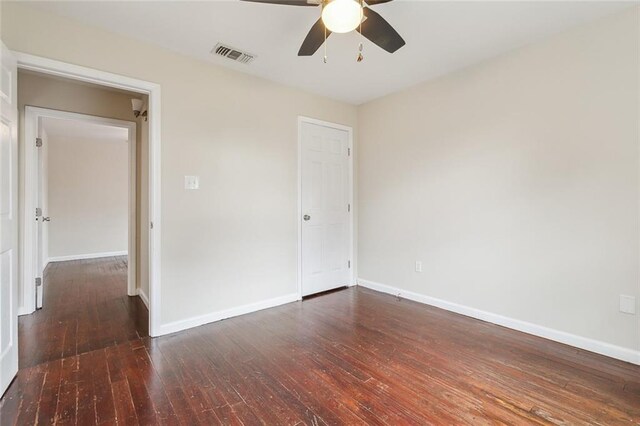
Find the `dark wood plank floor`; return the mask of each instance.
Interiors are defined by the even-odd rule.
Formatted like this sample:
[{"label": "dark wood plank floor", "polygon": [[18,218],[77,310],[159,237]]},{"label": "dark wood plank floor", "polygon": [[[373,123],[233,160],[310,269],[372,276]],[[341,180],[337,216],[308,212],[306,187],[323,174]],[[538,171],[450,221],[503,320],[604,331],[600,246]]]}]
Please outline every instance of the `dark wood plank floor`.
[{"label": "dark wood plank floor", "polygon": [[123,343],[130,340],[148,336],[148,311],[139,297],[127,297],[127,256],[51,263],[45,271],[45,287],[43,308],[30,315],[19,317],[19,364],[22,368]]},{"label": "dark wood plank floor", "polygon": [[[0,424],[246,424],[510,424],[640,424],[640,367],[628,364],[448,312],[363,289],[353,288],[216,323],[155,339],[122,333],[107,339],[80,332],[75,351],[38,354],[52,346],[63,349],[65,344],[31,344],[29,356],[21,355],[22,369],[0,404]],[[94,311],[84,319],[113,321],[113,327],[123,326],[120,315],[109,316],[105,305],[98,302],[81,308]],[[59,277],[75,282],[74,270],[82,270],[82,266],[60,265]],[[57,341],[43,328],[21,326],[21,338],[32,329],[48,342]],[[116,333],[96,326],[96,333]],[[112,270],[94,265],[94,270]]]}]

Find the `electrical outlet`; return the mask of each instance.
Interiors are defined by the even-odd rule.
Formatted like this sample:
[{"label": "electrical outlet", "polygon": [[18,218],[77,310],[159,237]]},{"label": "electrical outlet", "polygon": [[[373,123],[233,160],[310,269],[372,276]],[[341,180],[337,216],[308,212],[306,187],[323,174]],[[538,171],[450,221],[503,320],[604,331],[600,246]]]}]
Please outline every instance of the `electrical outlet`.
[{"label": "electrical outlet", "polygon": [[636,298],[633,296],[624,295],[620,295],[620,309],[619,307],[620,312],[635,315],[636,313]]},{"label": "electrical outlet", "polygon": [[422,262],[420,261],[416,261],[415,264],[415,271],[418,272],[422,272]]},{"label": "electrical outlet", "polygon": [[194,190],[200,189],[199,188],[199,177],[197,176],[185,176],[185,189]]}]

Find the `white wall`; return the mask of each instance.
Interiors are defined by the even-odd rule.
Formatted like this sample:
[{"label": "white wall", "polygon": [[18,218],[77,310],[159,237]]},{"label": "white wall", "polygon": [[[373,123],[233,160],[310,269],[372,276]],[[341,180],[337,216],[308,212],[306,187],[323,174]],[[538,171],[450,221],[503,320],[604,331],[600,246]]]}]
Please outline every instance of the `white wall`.
[{"label": "white wall", "polygon": [[[356,127],[357,114],[355,107],[289,88],[254,77],[219,67],[67,19],[47,14],[26,4],[2,2],[2,39],[11,49],[158,83],[162,91],[162,289],[162,301],[161,323],[168,324],[274,298],[295,296],[297,292],[296,274],[297,254],[297,116],[303,115]],[[200,191],[188,191],[184,189],[184,175],[200,176]]]},{"label": "white wall", "polygon": [[[359,275],[362,279],[527,322],[625,348],[640,350],[638,316],[619,313],[619,295],[639,295],[639,120],[638,9],[632,10],[573,30],[456,73],[363,105],[359,111]],[[423,261],[423,273],[415,272],[415,260]]]},{"label": "white wall", "polygon": [[127,140],[116,140],[100,138],[82,138],[72,135],[66,137],[58,135],[49,137],[48,162],[48,215],[53,219],[49,224],[49,258],[62,258],[114,252],[128,252],[128,175],[129,165]]}]

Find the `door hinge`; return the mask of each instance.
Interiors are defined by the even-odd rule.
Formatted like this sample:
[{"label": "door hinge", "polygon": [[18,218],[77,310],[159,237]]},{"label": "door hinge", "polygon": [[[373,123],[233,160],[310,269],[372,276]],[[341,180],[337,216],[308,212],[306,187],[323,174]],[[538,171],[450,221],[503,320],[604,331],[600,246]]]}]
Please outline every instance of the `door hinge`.
[{"label": "door hinge", "polygon": [[36,147],[42,147],[43,143],[42,139],[40,138],[36,138]]},{"label": "door hinge", "polygon": [[154,225],[152,221],[150,223],[150,229],[153,229]]},{"label": "door hinge", "polygon": [[35,209],[35,213],[37,219],[39,217],[42,216],[42,209],[38,207]]},{"label": "door hinge", "polygon": [[349,259],[348,264],[348,268],[351,268],[351,262]]},{"label": "door hinge", "polygon": [[348,206],[348,212],[350,212],[351,208],[349,203]]},{"label": "door hinge", "polygon": [[40,287],[42,284],[42,278],[38,277],[39,278],[35,278],[35,283],[36,287]]},{"label": "door hinge", "polygon": [[348,156],[351,156],[351,148],[348,148]]}]

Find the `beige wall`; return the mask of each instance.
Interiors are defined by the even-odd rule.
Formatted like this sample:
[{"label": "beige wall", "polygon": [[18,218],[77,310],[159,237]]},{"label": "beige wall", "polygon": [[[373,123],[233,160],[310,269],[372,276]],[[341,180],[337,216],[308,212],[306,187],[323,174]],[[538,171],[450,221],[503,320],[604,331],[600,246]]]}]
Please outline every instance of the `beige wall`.
[{"label": "beige wall", "polygon": [[[640,349],[638,317],[619,312],[619,294],[639,296],[639,187],[638,136],[639,114],[638,13],[636,9],[554,37],[487,62],[364,105],[359,110],[359,274],[360,278],[627,348]],[[423,273],[415,273],[415,260],[423,261]]]},{"label": "beige wall", "polygon": [[96,139],[86,138],[53,136],[49,138],[48,157],[48,212],[44,213],[53,218],[48,227],[49,243],[49,258],[115,252],[128,252],[128,200],[129,148],[127,140]]},{"label": "beige wall", "polygon": [[[162,300],[172,302],[162,304],[161,320],[164,324],[268,299],[296,293],[297,187],[297,115],[303,115],[352,126],[356,125],[357,113],[354,107],[185,57],[151,45],[83,25],[71,20],[45,14],[26,4],[3,2],[2,39],[11,49],[159,83],[162,89]],[[184,175],[200,176],[200,190],[188,191],[184,189]]]},{"label": "beige wall", "polygon": [[[12,49],[159,83],[162,88],[162,300],[161,322],[165,324],[296,292],[296,116],[303,115],[354,126],[358,123],[356,161],[359,277],[624,347],[638,349],[638,317],[618,313],[619,294],[639,295],[638,158],[638,16],[634,11],[582,27],[484,63],[356,108],[201,62],[149,45],[38,11],[25,4],[3,3],[2,39]],[[200,191],[184,191],[183,175],[200,175]],[[423,273],[413,272],[416,259],[424,262]]]}]

